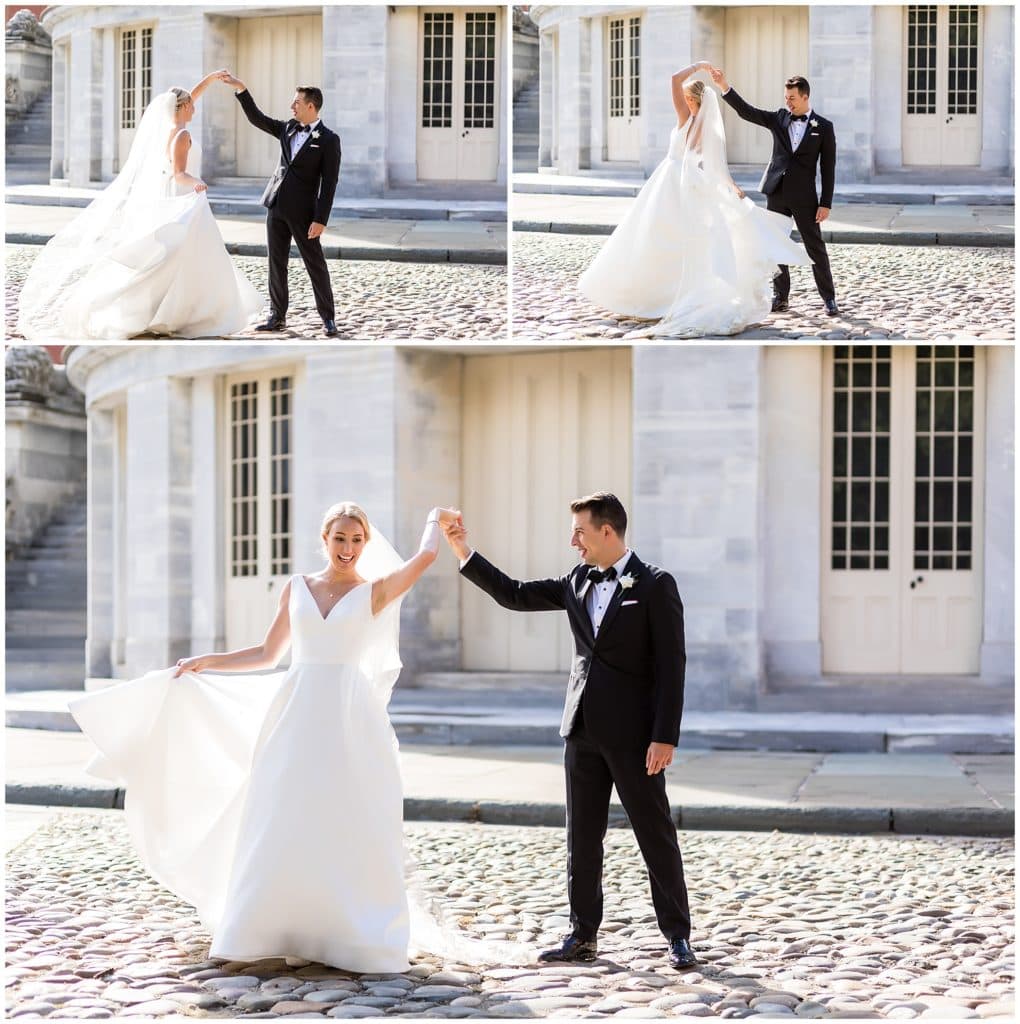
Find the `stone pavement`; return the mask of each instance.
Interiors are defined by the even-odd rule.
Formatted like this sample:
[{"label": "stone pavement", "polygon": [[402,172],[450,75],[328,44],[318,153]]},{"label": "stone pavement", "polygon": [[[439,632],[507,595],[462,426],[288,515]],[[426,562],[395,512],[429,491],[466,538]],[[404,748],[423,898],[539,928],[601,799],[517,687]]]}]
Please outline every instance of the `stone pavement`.
[{"label": "stone pavement", "polygon": [[[321,239],[327,259],[362,260],[390,260],[416,262],[506,264],[506,221],[373,219],[331,219]],[[8,203],[5,207],[6,243],[43,245],[57,231],[80,213],[79,209],[66,206],[39,206]],[[217,223],[228,251],[236,255],[266,257],[266,243],[264,211],[246,215],[217,215]],[[297,256],[296,248],[292,248],[292,256]]]},{"label": "stone pavement", "polygon": [[[823,236],[828,243],[913,245],[920,246],[1014,246],[1014,209],[1013,205],[913,204],[871,203],[837,204],[823,227]],[[609,235],[633,202],[629,196],[515,194],[512,198],[511,210],[514,230],[578,234]],[[755,196],[760,206],[764,206],[763,197]]]},{"label": "stone pavement", "polygon": [[[736,340],[782,339],[789,341],[869,340],[942,341],[953,344],[974,340],[1012,341],[1015,336],[1014,257],[1012,248],[876,245],[831,246],[829,253],[841,315],[827,316],[808,267],[791,267],[792,287],[789,312],[769,315],[767,321],[732,337]],[[569,341],[625,341],[646,339],[653,321],[619,316],[591,304],[576,291],[577,280],[604,243],[605,238],[553,233],[514,232],[512,239],[513,340],[557,344]]]},{"label": "stone pavement", "polygon": [[[14,810],[7,863],[7,1012],[11,1018],[310,1017],[567,1018],[1014,1019],[1013,842],[1005,839],[804,836],[701,832],[681,835],[691,902],[696,969],[679,975],[664,964],[664,941],[654,925],[644,868],[631,835],[614,828],[607,834],[605,917],[595,964],[563,965],[462,964],[420,951],[403,974],[360,975],[299,961],[225,962],[208,958],[209,936],[192,910],[144,874],[117,813],[91,811],[26,813]],[[538,951],[567,929],[563,873],[565,853],[563,829],[411,824],[405,828],[407,848],[420,866],[421,883],[444,919],[478,939],[519,941]]]},{"label": "stone pavement", "polygon": [[[441,262],[330,260],[328,264],[333,284],[340,341],[429,341],[440,339],[504,342],[507,328],[507,274],[504,266]],[[320,339],[326,342],[313,300],[310,283],[300,259],[291,258],[289,272],[291,307],[286,331],[273,335],[257,334],[251,328],[231,336],[231,340],[252,339],[267,341]],[[6,328],[8,340],[17,339],[17,297],[27,272],[41,247],[33,245],[7,245],[6,250]],[[268,266],[265,257],[234,256],[235,263],[262,295],[268,297]]]},{"label": "stone pavement", "polygon": [[[951,834],[1004,836],[1014,834],[1014,756],[1001,754],[967,755],[888,753],[819,753],[685,750],[682,745],[667,775],[667,791],[677,824],[686,829],[733,829],[867,833]],[[560,825],[565,819],[562,751],[560,747],[403,745],[400,754],[405,797],[405,817],[410,820],[465,821],[520,825]],[[6,790],[8,803],[109,808],[123,804],[123,792],[83,771],[95,748],[82,733],[6,728]],[[614,802],[612,817],[614,824],[627,824],[622,808]]]}]

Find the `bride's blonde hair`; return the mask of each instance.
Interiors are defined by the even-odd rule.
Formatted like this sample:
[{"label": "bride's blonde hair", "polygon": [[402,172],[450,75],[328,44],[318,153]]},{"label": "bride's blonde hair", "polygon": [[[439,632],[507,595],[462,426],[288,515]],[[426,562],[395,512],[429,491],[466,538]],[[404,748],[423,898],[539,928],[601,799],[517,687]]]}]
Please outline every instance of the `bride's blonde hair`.
[{"label": "bride's blonde hair", "polygon": [[175,95],[176,101],[175,111],[180,109],[193,99],[190,92],[180,87],[172,87],[169,91]]},{"label": "bride's blonde hair", "polygon": [[685,92],[692,97],[699,106],[702,104],[706,86],[703,80],[698,79],[685,81],[683,88]]},{"label": "bride's blonde hair", "polygon": [[344,517],[352,518],[359,522],[364,531],[366,544],[371,538],[368,516],[361,507],[352,502],[345,501],[333,505],[326,512],[322,521],[321,536],[323,543],[323,550],[326,551],[326,539],[333,524]]}]

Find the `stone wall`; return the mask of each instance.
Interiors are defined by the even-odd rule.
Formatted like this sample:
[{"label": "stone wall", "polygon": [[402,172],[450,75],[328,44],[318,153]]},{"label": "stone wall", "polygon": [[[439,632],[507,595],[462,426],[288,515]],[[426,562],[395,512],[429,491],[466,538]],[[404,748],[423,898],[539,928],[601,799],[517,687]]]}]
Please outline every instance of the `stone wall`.
[{"label": "stone wall", "polygon": [[18,12],[7,22],[5,45],[5,112],[7,122],[26,113],[38,97],[50,89],[52,69],[52,44],[48,34],[31,12],[24,10]]},{"label": "stone wall", "polygon": [[86,480],[86,419],[82,396],[68,383],[64,370],[55,368],[43,348],[22,346],[8,349],[5,358],[6,537],[5,554],[8,559],[29,545],[65,503],[81,495]]}]

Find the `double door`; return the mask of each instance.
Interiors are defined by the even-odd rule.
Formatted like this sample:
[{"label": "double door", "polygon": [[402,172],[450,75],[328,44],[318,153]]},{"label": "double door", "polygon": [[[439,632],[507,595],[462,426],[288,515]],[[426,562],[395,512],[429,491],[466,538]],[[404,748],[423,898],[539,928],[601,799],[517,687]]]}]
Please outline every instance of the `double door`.
[{"label": "double door", "polygon": [[969,674],[978,672],[982,616],[982,564],[984,399],[982,350],[966,346],[837,346],[825,352],[822,616],[823,670],[830,673]]},{"label": "double door", "polygon": [[[117,43],[118,168],[122,168],[126,162],[140,120],[152,98],[153,30],[151,26],[136,26],[119,29]],[[65,134],[65,139],[70,140],[70,135]]]},{"label": "double door", "polygon": [[641,93],[641,16],[611,17],[606,21],[607,85],[607,158],[611,161],[634,161],[639,159],[640,152],[642,98]]},{"label": "double door", "polygon": [[417,141],[417,168],[419,180],[496,181],[499,160],[500,88],[500,12],[497,8],[471,9],[450,9],[422,8],[419,24],[420,66]]}]

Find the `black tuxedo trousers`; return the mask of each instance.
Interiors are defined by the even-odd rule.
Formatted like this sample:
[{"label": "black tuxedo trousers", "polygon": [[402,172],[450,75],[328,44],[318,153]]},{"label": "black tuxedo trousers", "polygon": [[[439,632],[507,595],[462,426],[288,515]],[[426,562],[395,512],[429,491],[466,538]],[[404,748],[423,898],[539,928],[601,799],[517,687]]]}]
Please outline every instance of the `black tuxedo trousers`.
[{"label": "black tuxedo trousers", "polygon": [[276,315],[285,317],[289,304],[288,264],[292,239],[301,256],[312,286],[317,312],[322,319],[335,320],[334,301],[328,268],[320,240],[308,238],[308,231],[312,221],[311,210],[307,213],[290,211],[278,203],[267,211],[267,242],[269,265],[269,288],[271,308]]},{"label": "black tuxedo trousers", "polygon": [[659,927],[667,939],[690,938],[691,926],[688,895],[681,854],[666,792],[664,773],[647,775],[644,751],[607,747],[592,740],[585,731],[582,711],[565,743],[565,757],[568,859],[567,876],[572,930],[585,939],[595,939],[603,916],[603,857],[611,794],[614,785],[629,819],[648,872],[654,909]]},{"label": "black tuxedo trousers", "polygon": [[[822,235],[821,225],[815,222],[818,204],[812,197],[806,201],[802,191],[797,191],[793,197],[788,196],[784,187],[785,177],[774,192],[767,196],[766,206],[768,210],[792,217],[800,234],[808,256],[813,260],[813,274],[817,289],[823,300],[835,299],[835,292],[827,251]],[[774,292],[777,298],[788,300],[791,288],[791,280],[788,265],[781,265],[773,280]]]}]

